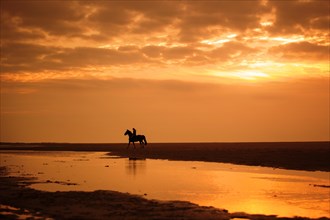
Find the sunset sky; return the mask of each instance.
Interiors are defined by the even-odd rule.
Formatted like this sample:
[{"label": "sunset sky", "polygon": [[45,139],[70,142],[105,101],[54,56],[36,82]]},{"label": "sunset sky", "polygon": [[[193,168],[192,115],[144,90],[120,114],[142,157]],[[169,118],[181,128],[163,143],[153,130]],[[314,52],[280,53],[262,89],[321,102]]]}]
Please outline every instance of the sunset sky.
[{"label": "sunset sky", "polygon": [[11,1],[1,0],[1,141],[44,142],[127,142],[127,138],[123,135],[126,129],[136,128],[138,133],[145,134],[149,142],[234,142],[257,141],[329,141],[329,135],[329,0],[275,1],[266,0],[256,1],[122,1]]}]

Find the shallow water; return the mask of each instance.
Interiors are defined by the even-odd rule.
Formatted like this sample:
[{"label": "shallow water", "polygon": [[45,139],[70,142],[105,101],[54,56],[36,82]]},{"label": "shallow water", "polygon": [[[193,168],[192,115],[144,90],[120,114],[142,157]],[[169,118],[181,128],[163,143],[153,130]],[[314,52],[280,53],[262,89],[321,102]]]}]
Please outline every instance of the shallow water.
[{"label": "shallow water", "polygon": [[172,200],[184,200],[203,205],[224,208],[232,212],[245,212],[253,214],[272,214],[289,217],[295,216],[316,217],[329,217],[330,188],[321,186],[329,186],[329,172],[317,172],[286,170],[251,166],[247,166],[219,163],[180,161],[152,160],[117,158],[108,156],[103,152],[81,152],[1,151],[0,156],[0,165],[9,167],[12,175],[37,177],[40,183],[30,185],[34,189],[50,191],[68,191],[77,190],[82,191],[105,190],[111,190],[141,195],[149,199]]}]

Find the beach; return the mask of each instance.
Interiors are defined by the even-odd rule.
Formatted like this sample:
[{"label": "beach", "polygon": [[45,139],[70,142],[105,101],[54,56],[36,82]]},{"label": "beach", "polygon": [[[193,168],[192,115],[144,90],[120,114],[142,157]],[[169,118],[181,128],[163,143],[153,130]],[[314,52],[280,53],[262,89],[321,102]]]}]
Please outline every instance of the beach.
[{"label": "beach", "polygon": [[38,143],[26,144],[4,143],[0,145],[0,150],[30,150],[59,151],[101,151],[108,152],[112,155],[127,157],[140,157],[156,159],[195,161],[217,162],[269,167],[291,169],[297,170],[320,171],[330,171],[330,164],[328,158],[330,151],[330,142],[258,142],[254,143],[150,143],[143,148],[137,143],[134,149],[132,143],[128,149],[126,144],[81,144],[59,143]]},{"label": "beach", "polygon": [[[76,191],[56,191],[52,192],[33,189],[29,186],[39,181],[37,176],[14,176],[9,173],[9,169],[1,163],[0,188],[1,195],[0,200],[0,216],[5,219],[15,219],[21,216],[28,216],[41,219],[267,219],[314,219],[307,217],[279,217],[275,215],[267,215],[263,213],[253,214],[242,212],[234,212],[226,209],[226,203],[222,204],[220,208],[198,205],[187,201],[157,200],[147,198],[143,195],[134,195],[127,193],[110,190]],[[0,148],[2,152],[15,150],[19,152],[31,151],[52,152],[74,151],[79,152],[104,152],[104,155],[121,158],[130,158],[130,160],[163,159],[174,161],[191,161],[222,162],[234,164],[241,164],[277,168],[281,168],[312,171],[316,170],[329,172],[329,164],[326,159],[329,151],[329,142],[311,143],[251,143],[245,144],[241,143],[231,144],[208,143],[180,144],[149,144],[143,148],[137,144],[135,149],[132,145],[128,150],[126,144],[35,144],[9,144],[3,143]],[[325,216],[316,219],[330,219]],[[329,187],[327,184],[320,187]],[[84,158],[79,162],[83,163]]]},{"label": "beach", "polygon": [[1,186],[1,193],[0,204],[17,208],[16,212],[12,211],[12,215],[8,215],[2,214],[11,210],[4,205],[0,211],[0,216],[5,219],[15,219],[15,215],[22,215],[29,213],[36,217],[56,219],[230,219],[228,212],[210,207],[203,207],[187,202],[174,201],[170,202],[164,202],[152,200],[148,200],[141,197],[128,194],[111,191],[78,192],[74,191],[70,192],[45,192],[31,189],[24,187],[32,180],[27,178],[22,178],[4,177],[2,173],[0,178]]}]

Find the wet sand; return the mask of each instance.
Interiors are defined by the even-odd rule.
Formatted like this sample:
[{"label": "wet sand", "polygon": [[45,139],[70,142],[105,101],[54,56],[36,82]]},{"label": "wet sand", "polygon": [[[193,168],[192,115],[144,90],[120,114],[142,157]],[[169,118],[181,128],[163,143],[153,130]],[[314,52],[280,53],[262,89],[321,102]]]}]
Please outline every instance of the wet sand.
[{"label": "wet sand", "polygon": [[46,150],[69,151],[97,151],[112,152],[109,154],[123,157],[136,158],[145,158],[160,159],[194,161],[219,162],[246,165],[261,166],[277,168],[312,171],[330,171],[330,164],[328,158],[330,154],[330,142],[271,142],[267,143],[167,143],[151,143],[142,149],[138,143],[135,149],[132,145],[127,150],[127,144],[54,144],[47,143],[29,144],[9,144],[1,143],[0,150]]},{"label": "wet sand", "polygon": [[6,211],[3,207],[0,213],[0,218],[15,219],[15,215],[24,214],[23,210],[32,214],[32,216],[38,217],[60,219],[229,219],[229,215],[226,211],[217,209],[210,207],[203,207],[187,202],[174,201],[172,202],[164,202],[153,200],[148,200],[138,196],[112,191],[106,191],[82,192],[77,191],[63,192],[47,192],[31,189],[26,187],[33,179],[13,177],[7,177],[1,175],[0,180],[1,184],[0,189],[1,195],[0,200],[0,204],[18,208],[18,210],[10,215],[1,214]]},{"label": "wet sand", "polygon": [[[27,187],[30,184],[37,181],[35,177],[9,177],[5,167],[0,167],[0,190],[1,194],[0,201],[0,219],[16,219],[25,216],[32,216],[32,219],[123,219],[216,219],[220,220],[225,219],[247,219],[256,220],[262,219],[266,220],[281,219],[311,219],[302,217],[288,218],[279,218],[273,215],[268,216],[264,215],[250,215],[246,213],[230,213],[226,210],[223,210],[212,207],[200,206],[189,202],[181,201],[166,201],[148,200],[142,197],[113,191],[107,191],[101,190],[90,192],[68,191],[70,192],[47,192],[35,190]],[[318,218],[321,220],[326,220],[329,218]]]}]

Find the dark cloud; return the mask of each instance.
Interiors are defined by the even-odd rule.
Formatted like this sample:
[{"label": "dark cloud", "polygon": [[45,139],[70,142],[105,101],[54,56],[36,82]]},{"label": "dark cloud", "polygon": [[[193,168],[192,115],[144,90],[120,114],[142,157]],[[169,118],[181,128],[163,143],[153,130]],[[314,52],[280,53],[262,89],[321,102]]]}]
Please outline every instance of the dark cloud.
[{"label": "dark cloud", "polygon": [[205,35],[213,37],[212,36],[221,34],[221,32],[230,30],[243,32],[250,28],[255,28],[259,26],[260,15],[268,10],[261,3],[261,1],[195,1],[193,2],[188,2],[180,23],[180,34],[181,40],[190,42],[202,39]]},{"label": "dark cloud", "polygon": [[58,66],[57,62],[53,60],[45,59],[45,57],[58,52],[60,48],[52,47],[47,47],[39,45],[34,44],[12,43],[7,44],[3,44],[1,49],[1,59],[2,65],[1,72],[3,73],[14,72],[12,73],[23,71],[41,71],[46,70],[53,69]]},{"label": "dark cloud", "polygon": [[91,5],[94,11],[90,14],[86,20],[86,24],[91,28],[99,32],[102,37],[110,39],[117,36],[122,34],[127,33],[127,27],[133,22],[134,14],[118,3],[120,2],[106,1],[101,2],[97,1]]},{"label": "dark cloud", "polygon": [[94,11],[86,18],[86,24],[100,32],[109,38],[115,37],[124,34],[136,34],[141,35],[164,31],[164,28],[172,24],[175,19],[180,13],[180,7],[176,7],[182,3],[176,2],[178,3],[163,1],[158,1],[154,2],[148,1],[141,1],[137,2],[131,1],[97,1],[93,2],[78,2],[84,7],[91,7]]},{"label": "dark cloud", "polygon": [[278,55],[280,56],[282,60],[295,61],[302,61],[306,62],[311,61],[311,62],[318,61],[322,60],[327,61],[329,60],[329,46],[324,46],[310,43],[305,41],[306,42],[293,43],[277,46],[270,49],[269,52],[274,55]]},{"label": "dark cloud", "polygon": [[322,30],[327,29],[327,23],[329,28],[329,22],[330,14],[329,16],[330,5],[329,1],[320,1],[316,0],[310,1],[284,1],[270,0],[268,4],[275,9],[276,15],[276,20],[273,26],[269,28],[269,31],[276,34],[278,33],[291,34],[303,33],[309,30],[314,29],[320,29]]},{"label": "dark cloud", "polygon": [[184,3],[179,1],[175,2],[167,1],[138,1],[140,2],[134,1],[126,1],[123,3],[118,3],[124,5],[124,7],[130,10],[139,12],[150,18],[158,18],[167,19],[165,18],[171,19],[181,13],[184,6]]},{"label": "dark cloud", "polygon": [[120,51],[112,49],[95,48],[81,47],[71,49],[67,49],[60,53],[54,55],[49,58],[54,59],[59,59],[64,64],[68,63],[68,66],[73,66],[78,67],[82,65],[86,66],[93,65],[91,66],[106,65],[119,65],[132,64],[136,63],[143,62],[143,57],[140,52],[132,51]]},{"label": "dark cloud", "polygon": [[140,16],[140,20],[133,25],[131,31],[132,33],[143,34],[149,34],[155,32],[161,32],[165,31],[165,28],[175,23],[176,19],[178,19],[182,13],[183,2],[158,1],[141,1],[139,2],[127,2],[125,3],[128,10],[130,10],[136,13]]},{"label": "dark cloud", "polygon": [[165,48],[165,50],[163,52],[163,58],[164,56],[165,60],[178,59],[184,59],[184,58],[192,56],[194,53],[198,51],[194,49],[189,47],[173,47],[171,48]]},{"label": "dark cloud", "polygon": [[163,50],[164,52],[165,47],[163,46],[159,46],[149,45],[151,46],[146,46],[141,49],[142,52],[149,57],[154,58],[159,58],[162,54]]},{"label": "dark cloud", "polygon": [[1,17],[1,40],[4,41],[4,40],[15,41],[37,40],[40,39],[45,38],[45,34],[41,31],[35,30],[34,31],[30,30],[18,29],[17,26],[19,22],[13,18],[6,12],[2,12]]},{"label": "dark cloud", "polygon": [[196,14],[213,15],[217,15],[220,17],[226,18],[223,23],[228,22],[226,23],[232,22],[240,28],[249,26],[249,23],[253,23],[257,21],[257,17],[261,13],[267,11],[265,7],[262,3],[262,1],[251,1],[240,0],[236,1],[197,1],[189,2],[185,5],[187,6],[186,11],[191,11]]},{"label": "dark cloud", "polygon": [[38,28],[50,34],[57,35],[66,35],[70,36],[81,33],[84,28],[79,25],[77,25],[80,20],[84,18],[84,10],[81,10],[75,2],[71,1],[5,1],[1,3],[2,9],[4,12],[11,16],[11,17],[3,21],[5,23],[9,22],[15,18],[17,27],[32,28]]},{"label": "dark cloud", "polygon": [[26,71],[31,71],[33,72],[51,70],[68,70],[74,68],[82,68],[90,66],[99,66],[122,65],[132,64],[141,62],[145,62],[145,59],[140,52],[132,50],[124,50],[121,48],[120,50],[101,48],[96,48],[82,47],[72,48],[50,47],[33,44],[12,43],[14,44],[4,44],[2,50],[2,73]]},{"label": "dark cloud", "polygon": [[129,45],[125,46],[120,46],[118,49],[118,51],[125,52],[136,51],[140,50],[138,49],[140,48],[134,45]]},{"label": "dark cloud", "polygon": [[310,20],[310,24],[312,29],[316,29],[320,30],[329,31],[330,23],[330,16],[325,16],[321,17],[317,17]]}]

